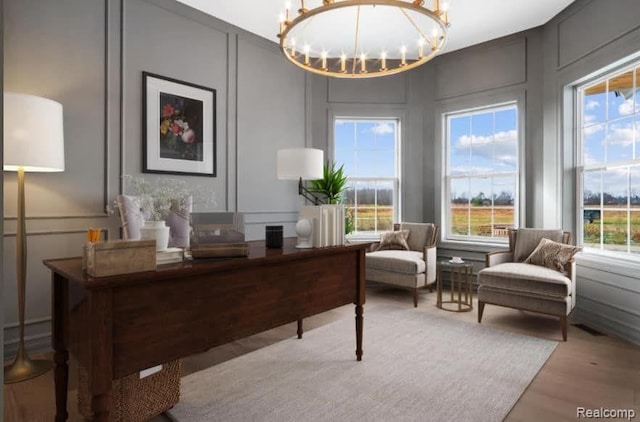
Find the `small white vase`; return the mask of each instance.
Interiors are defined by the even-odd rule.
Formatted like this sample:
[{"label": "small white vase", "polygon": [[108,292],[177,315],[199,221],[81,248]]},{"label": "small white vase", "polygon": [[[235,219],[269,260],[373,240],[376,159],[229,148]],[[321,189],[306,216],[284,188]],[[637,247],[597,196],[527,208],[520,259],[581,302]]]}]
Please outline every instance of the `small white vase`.
[{"label": "small white vase", "polygon": [[144,226],[140,228],[141,239],[156,239],[156,251],[162,251],[168,248],[169,236],[170,228],[166,226],[165,221],[145,221]]},{"label": "small white vase", "polygon": [[295,248],[311,248],[314,246],[310,243],[310,239],[312,232],[313,227],[312,223],[309,219],[303,218],[299,219],[296,225],[296,233],[298,237],[298,242]]}]

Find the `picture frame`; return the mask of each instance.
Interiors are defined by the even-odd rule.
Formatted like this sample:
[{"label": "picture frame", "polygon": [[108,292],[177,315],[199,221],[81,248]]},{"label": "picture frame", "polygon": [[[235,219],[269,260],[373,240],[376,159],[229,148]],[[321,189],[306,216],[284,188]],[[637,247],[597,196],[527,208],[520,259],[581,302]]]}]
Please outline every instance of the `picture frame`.
[{"label": "picture frame", "polygon": [[216,90],[211,88],[143,71],[143,96],[142,118],[143,136],[143,172],[182,175],[216,176]]}]

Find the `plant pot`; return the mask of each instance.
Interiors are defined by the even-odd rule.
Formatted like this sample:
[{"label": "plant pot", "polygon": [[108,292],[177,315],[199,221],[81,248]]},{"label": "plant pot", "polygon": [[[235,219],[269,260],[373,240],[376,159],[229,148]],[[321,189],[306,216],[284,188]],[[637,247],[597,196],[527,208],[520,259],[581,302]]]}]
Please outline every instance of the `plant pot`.
[{"label": "plant pot", "polygon": [[140,228],[141,239],[156,239],[156,251],[162,251],[168,248],[169,236],[170,228],[166,226],[165,221],[145,221],[143,227]]}]

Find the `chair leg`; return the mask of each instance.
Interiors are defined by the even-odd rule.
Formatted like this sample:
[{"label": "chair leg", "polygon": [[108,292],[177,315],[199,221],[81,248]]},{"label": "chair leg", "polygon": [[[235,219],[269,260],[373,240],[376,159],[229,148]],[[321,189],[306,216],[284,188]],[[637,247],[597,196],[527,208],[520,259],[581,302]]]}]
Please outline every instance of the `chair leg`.
[{"label": "chair leg", "polygon": [[433,292],[433,287],[432,287],[433,285],[431,284],[427,286],[430,293]]},{"label": "chair leg", "polygon": [[417,307],[418,301],[418,288],[415,288],[414,291],[414,307]]},{"label": "chair leg", "polygon": [[568,319],[566,315],[564,316],[560,316],[560,320],[562,331],[563,341],[567,341],[568,321]]},{"label": "chair leg", "polygon": [[485,303],[479,301],[478,304],[478,323],[481,323],[481,321],[483,314]]}]

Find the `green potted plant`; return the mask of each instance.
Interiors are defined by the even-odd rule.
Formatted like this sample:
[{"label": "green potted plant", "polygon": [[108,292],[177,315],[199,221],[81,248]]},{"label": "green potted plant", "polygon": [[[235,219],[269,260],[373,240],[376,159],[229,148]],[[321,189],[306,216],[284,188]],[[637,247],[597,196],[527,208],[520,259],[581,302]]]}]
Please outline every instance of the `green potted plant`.
[{"label": "green potted plant", "polygon": [[[347,177],[344,172],[344,164],[336,169],[335,163],[327,162],[323,168],[323,178],[310,181],[310,191],[324,195],[328,204],[340,204],[344,202],[343,193],[346,187]],[[345,234],[349,234],[354,231],[353,209],[346,210],[345,217]]]},{"label": "green potted plant", "polygon": [[310,190],[315,193],[318,193],[325,196],[328,204],[338,204],[342,202],[342,193],[346,187],[347,177],[344,173],[344,165],[341,165],[337,170],[335,163],[328,162],[324,165],[323,172],[323,177],[324,178],[310,181]]}]

